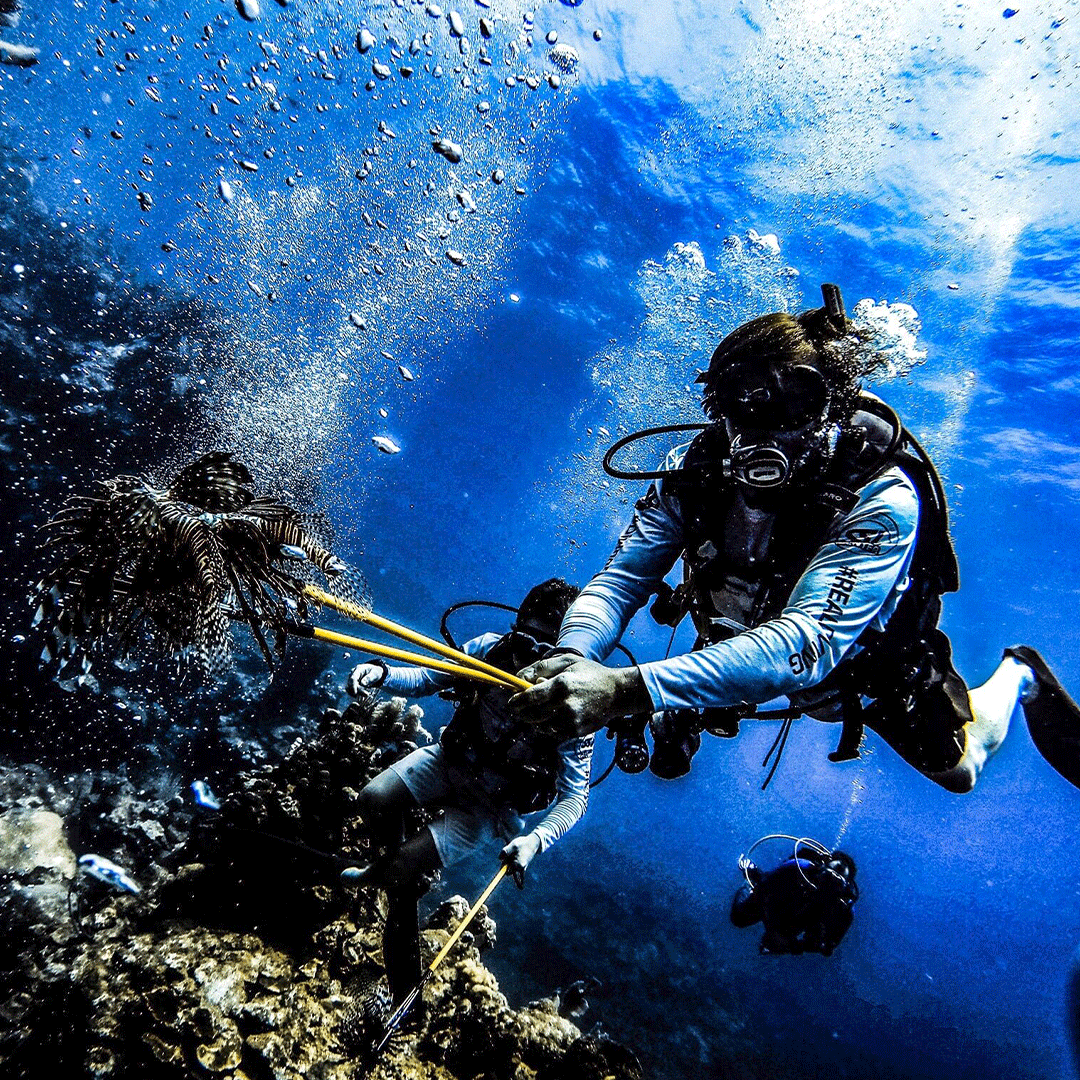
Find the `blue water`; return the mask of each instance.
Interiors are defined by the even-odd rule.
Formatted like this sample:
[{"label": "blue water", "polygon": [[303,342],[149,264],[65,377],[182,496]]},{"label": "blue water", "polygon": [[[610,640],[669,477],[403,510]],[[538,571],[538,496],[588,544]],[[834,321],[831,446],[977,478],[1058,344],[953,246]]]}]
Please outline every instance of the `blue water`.
[{"label": "blue water", "polygon": [[[38,208],[136,291],[153,281],[206,303],[219,337],[201,367],[200,414],[177,459],[218,444],[240,451],[276,491],[316,479],[344,551],[366,572],[380,613],[431,630],[446,605],[474,595],[514,603],[533,582],[556,573],[582,583],[602,565],[638,491],[604,479],[598,460],[612,437],[641,425],[698,418],[692,379],[726,329],[768,310],[816,305],[820,280],[839,281],[850,306],[863,296],[916,307],[926,362],[878,387],[935,455],[945,477],[964,587],[944,608],[959,668],[973,685],[990,674],[1003,646],[1024,640],[1044,649],[1065,684],[1079,689],[1080,500],[1076,168],[1076,4],[1029,4],[1008,20],[993,5],[696,3],[494,3],[493,65],[477,64],[479,7],[462,0],[472,50],[468,58],[423,6],[264,0],[261,20],[246,24],[228,3],[26,5],[21,25],[4,36],[43,49],[37,68],[0,70],[2,166],[26,170]],[[758,790],[772,725],[752,726],[734,743],[707,739],[688,779],[612,776],[572,834],[534,866],[528,891],[493,901],[501,938],[491,962],[511,998],[525,1000],[587,973],[605,982],[592,1016],[641,1052],[650,1076],[1071,1077],[1063,994],[1080,927],[1074,837],[1080,797],[1037,756],[1020,720],[972,795],[957,798],[918,776],[872,736],[863,762],[829,765],[835,731],[798,724],[769,791]],[[859,865],[861,896],[854,927],[832,959],[759,957],[754,934],[727,923],[738,854],[764,832],[839,837]],[[403,43],[430,30],[433,54],[368,92],[372,55],[389,62],[388,32]],[[558,88],[502,80],[551,73],[549,29],[581,56]],[[243,89],[261,37],[277,46],[276,92]],[[667,636],[639,618],[626,642],[640,659],[662,656]],[[473,893],[490,872],[490,857],[453,871],[447,887]],[[466,149],[460,166],[432,153],[433,125]],[[778,235],[779,255],[753,253],[748,230]],[[380,40],[366,57],[352,44],[362,21]],[[371,146],[380,150],[370,177],[354,177]],[[371,442],[389,434],[403,451],[386,457]],[[19,277],[4,258],[0,289],[15,291]],[[218,197],[219,176],[236,186],[231,204]],[[470,186],[476,215],[454,197]]]}]

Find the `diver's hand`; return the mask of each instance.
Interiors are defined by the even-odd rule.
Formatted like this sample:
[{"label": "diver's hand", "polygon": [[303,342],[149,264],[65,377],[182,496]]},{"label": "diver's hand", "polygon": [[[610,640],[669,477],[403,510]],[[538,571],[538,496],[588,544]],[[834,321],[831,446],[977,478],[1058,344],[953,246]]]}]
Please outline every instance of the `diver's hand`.
[{"label": "diver's hand", "polygon": [[381,686],[385,680],[388,673],[388,667],[382,662],[365,662],[356,666],[349,675],[346,686],[347,692],[352,696],[358,696],[364,688]]},{"label": "diver's hand", "polygon": [[521,678],[537,684],[511,698],[508,706],[517,719],[581,736],[594,732],[623,716],[653,711],[653,704],[637,667],[616,669],[571,654],[562,654],[529,666],[518,673]]},{"label": "diver's hand", "polygon": [[507,865],[510,873],[519,889],[524,888],[524,874],[532,859],[539,853],[541,845],[540,840],[533,832],[518,837],[508,843],[500,853],[500,860]]}]

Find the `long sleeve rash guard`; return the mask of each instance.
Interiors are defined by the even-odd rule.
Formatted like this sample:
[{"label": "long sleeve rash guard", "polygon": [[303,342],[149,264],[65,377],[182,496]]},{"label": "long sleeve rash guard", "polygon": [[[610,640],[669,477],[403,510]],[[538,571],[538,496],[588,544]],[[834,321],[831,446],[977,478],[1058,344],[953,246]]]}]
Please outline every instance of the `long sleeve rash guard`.
[{"label": "long sleeve rash guard", "polygon": [[[558,747],[559,759],[556,775],[556,798],[531,829],[540,841],[541,851],[545,851],[580,820],[587,808],[594,736],[566,740]],[[412,666],[406,667],[389,667],[380,688],[410,697],[429,696],[452,685],[455,677],[447,673]],[[488,633],[464,642],[461,649],[469,655],[483,658],[500,638],[498,634]]]},{"label": "long sleeve rash guard", "polygon": [[[824,542],[796,584],[780,615],[729,639],[686,654],[639,666],[655,709],[722,707],[745,703],[759,704],[779,696],[808,692],[832,671],[868,626],[882,629],[907,586],[918,521],[918,498],[912,483],[894,466],[860,489],[855,507],[832,524]],[[602,660],[612,651],[635,612],[647,601],[682,553],[685,543],[679,503],[654,485],[642,500],[604,569],[580,592],[563,622],[558,644],[578,651],[589,659]]]}]

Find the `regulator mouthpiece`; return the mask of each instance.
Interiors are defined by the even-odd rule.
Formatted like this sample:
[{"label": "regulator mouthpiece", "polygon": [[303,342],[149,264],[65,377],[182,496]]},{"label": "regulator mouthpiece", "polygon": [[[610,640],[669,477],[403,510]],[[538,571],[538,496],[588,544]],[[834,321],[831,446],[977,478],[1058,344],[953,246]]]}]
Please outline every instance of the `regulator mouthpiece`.
[{"label": "regulator mouthpiece", "polygon": [[723,463],[723,473],[725,477],[754,490],[768,490],[782,487],[787,481],[791,472],[791,464],[787,456],[779,446],[773,443],[755,443],[743,445],[740,436],[732,442],[730,458]]}]

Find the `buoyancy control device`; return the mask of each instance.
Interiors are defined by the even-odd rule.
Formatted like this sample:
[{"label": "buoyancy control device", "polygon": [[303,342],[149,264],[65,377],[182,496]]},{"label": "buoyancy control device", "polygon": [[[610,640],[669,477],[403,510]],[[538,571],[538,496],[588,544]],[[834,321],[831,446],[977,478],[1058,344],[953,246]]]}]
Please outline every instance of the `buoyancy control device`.
[{"label": "buoyancy control device", "polygon": [[[827,468],[808,483],[787,488],[778,504],[764,556],[738,570],[749,597],[745,620],[735,621],[715,609],[713,600],[719,580],[732,569],[722,556],[725,525],[738,491],[732,477],[730,443],[724,424],[670,425],[642,430],[619,440],[605,454],[604,469],[615,478],[659,480],[654,492],[678,499],[686,531],[683,580],[676,588],[663,584],[650,611],[658,622],[675,627],[689,613],[699,634],[694,648],[703,648],[779,615],[793,588],[836,521],[855,506],[860,488],[890,467],[898,467],[915,487],[919,503],[917,542],[909,572],[911,582],[883,631],[866,630],[851,653],[816,687],[815,704],[840,704],[845,725],[832,761],[856,758],[862,733],[862,697],[887,699],[891,708],[914,710],[923,691],[941,682],[946,666],[951,671],[948,641],[937,627],[943,594],[959,588],[958,565],[948,529],[947,506],[941,480],[929,456],[886,403],[865,391],[857,399],[855,411],[839,436]],[[634,473],[613,465],[614,456],[627,444],[660,434],[697,431],[676,468]],[[700,711],[696,728],[721,736],[735,736],[741,718],[793,719],[803,707],[764,715],[750,705]],[[868,548],[887,541],[887,521],[844,540]],[[680,730],[687,727],[686,717],[680,717]]]}]

